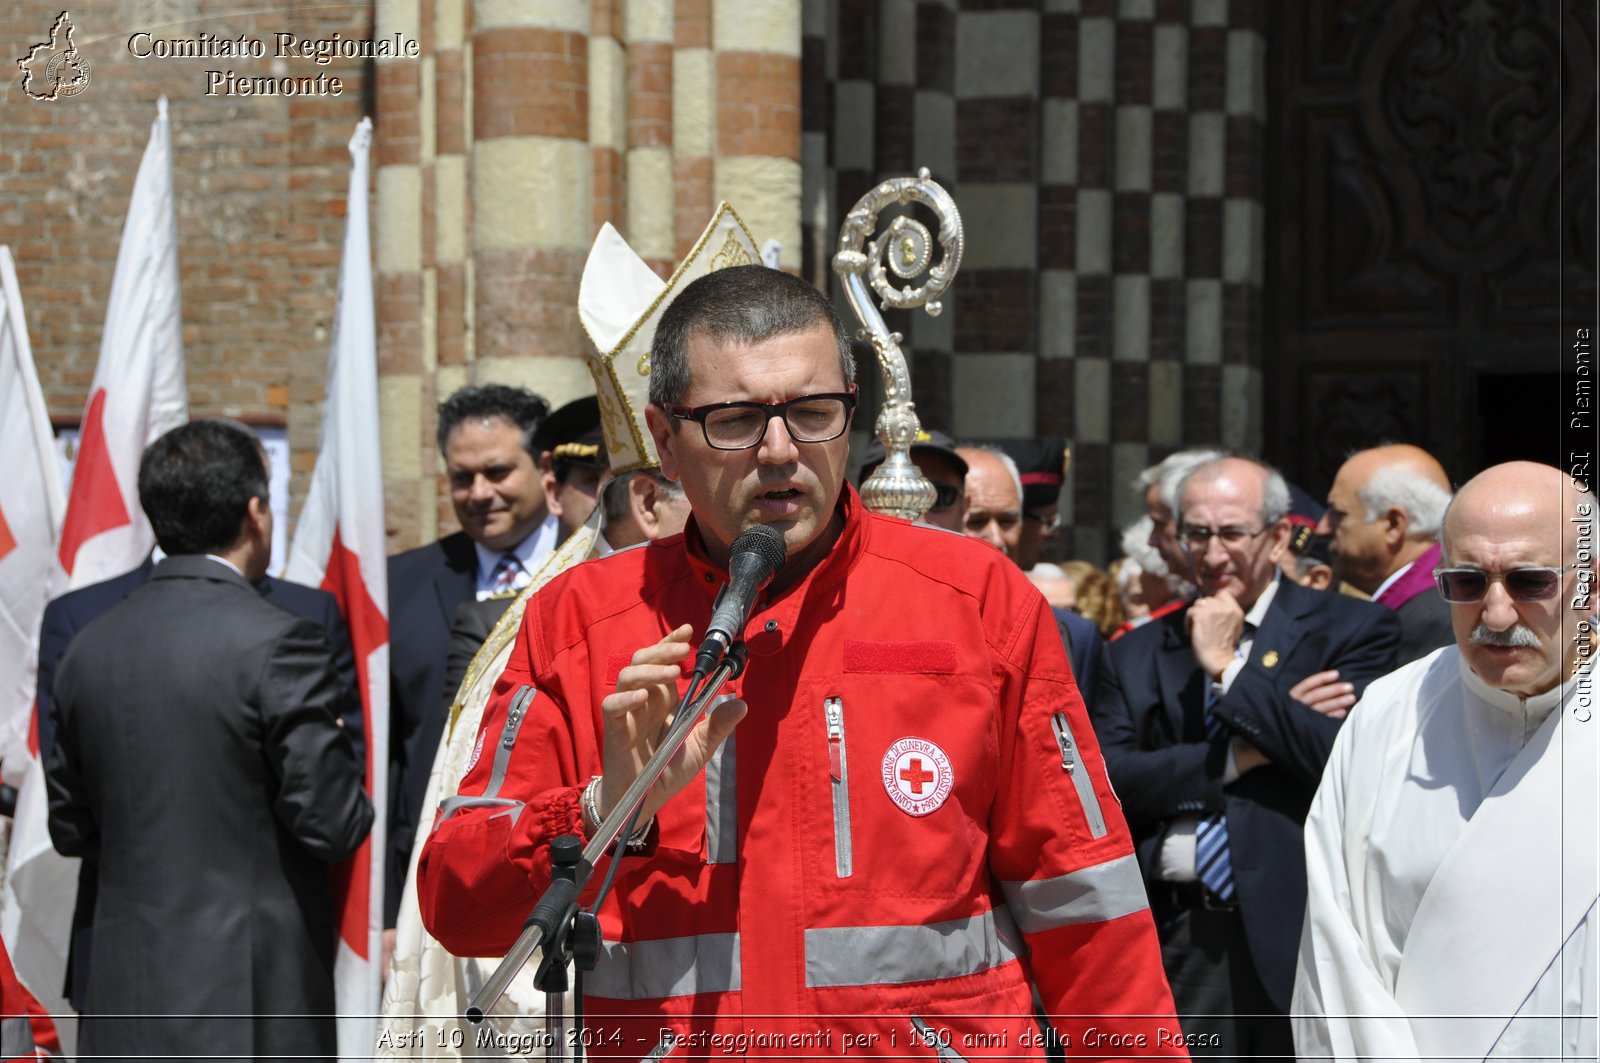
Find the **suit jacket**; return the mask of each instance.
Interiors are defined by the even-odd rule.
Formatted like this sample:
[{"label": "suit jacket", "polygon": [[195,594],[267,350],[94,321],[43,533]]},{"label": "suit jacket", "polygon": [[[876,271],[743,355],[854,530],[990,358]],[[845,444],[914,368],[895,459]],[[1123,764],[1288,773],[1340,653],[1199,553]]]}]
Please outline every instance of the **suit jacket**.
[{"label": "suit jacket", "polygon": [[1073,673],[1086,704],[1094,700],[1098,687],[1101,668],[1106,652],[1106,643],[1097,626],[1089,619],[1069,609],[1053,608],[1053,612],[1071,663]]},{"label": "suit jacket", "polygon": [[[155,566],[148,556],[140,566],[122,575],[69,592],[49,602],[42,617],[39,643],[36,715],[41,762],[47,762],[55,740],[51,712],[56,670],[77,632],[146,584]],[[358,763],[364,763],[363,719],[353,653],[348,630],[333,594],[288,581],[265,577],[255,585],[263,599],[319,625],[334,654],[341,693],[339,717],[351,740]],[[80,868],[78,892],[73,916],[64,993],[75,1008],[82,1010],[87,992],[93,916],[97,895],[98,871],[91,856]]]},{"label": "suit jacket", "polygon": [[329,864],[349,857],[367,834],[374,816],[349,739],[336,722],[341,692],[323,632],[267,601],[236,572],[201,556],[177,556],[158,564],[146,585],[83,628],[59,664],[52,708],[57,734],[46,769],[51,839],[62,854],[97,858],[99,888],[80,1051],[115,1056],[333,1054],[334,1048],[332,967],[336,936]]},{"label": "suit jacket", "polygon": [[445,677],[448,649],[457,609],[476,595],[478,559],[472,538],[461,531],[388,559],[390,656],[390,756],[388,846],[386,871],[385,926],[394,927],[411,848],[422,813],[421,806],[435,753],[442,736],[446,704]]},{"label": "suit jacket", "polygon": [[[1296,682],[1315,672],[1334,667],[1361,692],[1367,682],[1391,670],[1400,626],[1390,609],[1337,594],[1307,589],[1280,578],[1276,596],[1256,632],[1248,661],[1212,711],[1226,726],[1225,735],[1206,740],[1205,693],[1209,680],[1196,662],[1185,627],[1188,606],[1138,628],[1109,646],[1109,664],[1091,712],[1113,785],[1121,800],[1147,881],[1153,881],[1165,828],[1177,817],[1224,811],[1238,901],[1253,964],[1274,1003],[1287,1010],[1306,899],[1302,828],[1340,723],[1295,702],[1287,693]],[[1225,788],[1222,782],[1229,735],[1238,734],[1265,754],[1272,763],[1245,773]]]},{"label": "suit jacket", "polygon": [[1396,658],[1396,667],[1419,659],[1443,647],[1456,644],[1449,605],[1437,592],[1425,591],[1405,601],[1395,611],[1401,626],[1401,636]]},{"label": "suit jacket", "polygon": [[481,600],[469,600],[458,608],[451,632],[442,703],[443,709],[447,713],[474,657],[492,632],[495,626],[517,596],[510,593]]},{"label": "suit jacket", "polygon": [[[50,711],[55,671],[73,638],[84,626],[146,584],[155,565],[148,556],[140,566],[119,576],[66,593],[48,603],[42,618],[39,640],[36,715],[41,761],[47,758],[55,736]],[[353,652],[348,629],[334,596],[330,592],[267,576],[255,585],[265,599],[296,615],[313,621],[322,629],[333,652],[342,695],[339,716],[353,744],[359,762],[364,756],[363,720]]]}]

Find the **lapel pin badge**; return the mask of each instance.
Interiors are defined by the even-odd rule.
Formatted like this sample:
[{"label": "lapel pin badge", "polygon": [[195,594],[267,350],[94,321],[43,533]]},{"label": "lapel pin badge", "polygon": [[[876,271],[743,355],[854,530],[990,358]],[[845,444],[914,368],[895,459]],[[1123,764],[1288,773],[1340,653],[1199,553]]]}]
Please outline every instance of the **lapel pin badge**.
[{"label": "lapel pin badge", "polygon": [[1269,650],[1263,656],[1261,660],[1262,666],[1267,669],[1271,669],[1275,667],[1279,660],[1279,653],[1275,650]]}]

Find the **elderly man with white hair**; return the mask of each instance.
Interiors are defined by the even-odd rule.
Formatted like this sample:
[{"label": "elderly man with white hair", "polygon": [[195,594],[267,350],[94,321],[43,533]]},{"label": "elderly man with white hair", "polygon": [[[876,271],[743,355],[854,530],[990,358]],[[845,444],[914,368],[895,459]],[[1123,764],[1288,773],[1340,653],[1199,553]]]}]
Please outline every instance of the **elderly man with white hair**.
[{"label": "elderly man with white hair", "polygon": [[1331,537],[1330,549],[1335,576],[1397,613],[1403,633],[1396,664],[1406,664],[1452,642],[1450,616],[1446,603],[1433,592],[1432,570],[1438,565],[1440,525],[1451,496],[1450,483],[1440,463],[1428,452],[1408,444],[1389,444],[1353,453],[1339,470],[1327,497],[1327,510],[1317,531]]},{"label": "elderly man with white hair", "polygon": [[1340,732],[1306,823],[1308,913],[1300,949],[1292,1011],[1297,1052],[1305,1059],[1596,1058],[1596,949],[1597,727],[1594,699],[1595,497],[1554,467],[1515,461],[1488,469],[1460,489],[1444,520],[1443,563],[1435,572],[1438,594],[1449,604],[1455,643],[1372,683]]}]

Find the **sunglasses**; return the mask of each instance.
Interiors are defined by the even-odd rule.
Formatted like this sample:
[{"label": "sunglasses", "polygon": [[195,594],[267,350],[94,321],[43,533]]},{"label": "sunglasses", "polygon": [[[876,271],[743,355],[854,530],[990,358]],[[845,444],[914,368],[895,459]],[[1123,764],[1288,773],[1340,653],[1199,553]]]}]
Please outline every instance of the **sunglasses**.
[{"label": "sunglasses", "polygon": [[933,484],[936,496],[934,503],[930,508],[928,512],[939,512],[947,510],[959,503],[963,495],[963,490],[961,486],[946,484]]},{"label": "sunglasses", "polygon": [[1438,568],[1433,573],[1441,596],[1448,602],[1454,604],[1474,604],[1484,600],[1491,582],[1500,581],[1512,599],[1521,602],[1547,601],[1559,593],[1562,575],[1571,570],[1573,565],[1558,567],[1528,567],[1516,568],[1494,576],[1479,569],[1470,567]]}]

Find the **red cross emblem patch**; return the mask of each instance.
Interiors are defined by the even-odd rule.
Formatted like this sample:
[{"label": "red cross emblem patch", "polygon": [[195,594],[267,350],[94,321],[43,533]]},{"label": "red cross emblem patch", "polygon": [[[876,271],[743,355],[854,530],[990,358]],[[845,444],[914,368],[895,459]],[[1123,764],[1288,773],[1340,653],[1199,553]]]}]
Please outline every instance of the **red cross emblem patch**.
[{"label": "red cross emblem patch", "polygon": [[929,741],[912,737],[899,740],[889,747],[882,760],[881,773],[883,783],[890,799],[903,811],[912,816],[925,816],[937,810],[947,799],[953,787],[953,772],[949,758],[941,748]]}]

